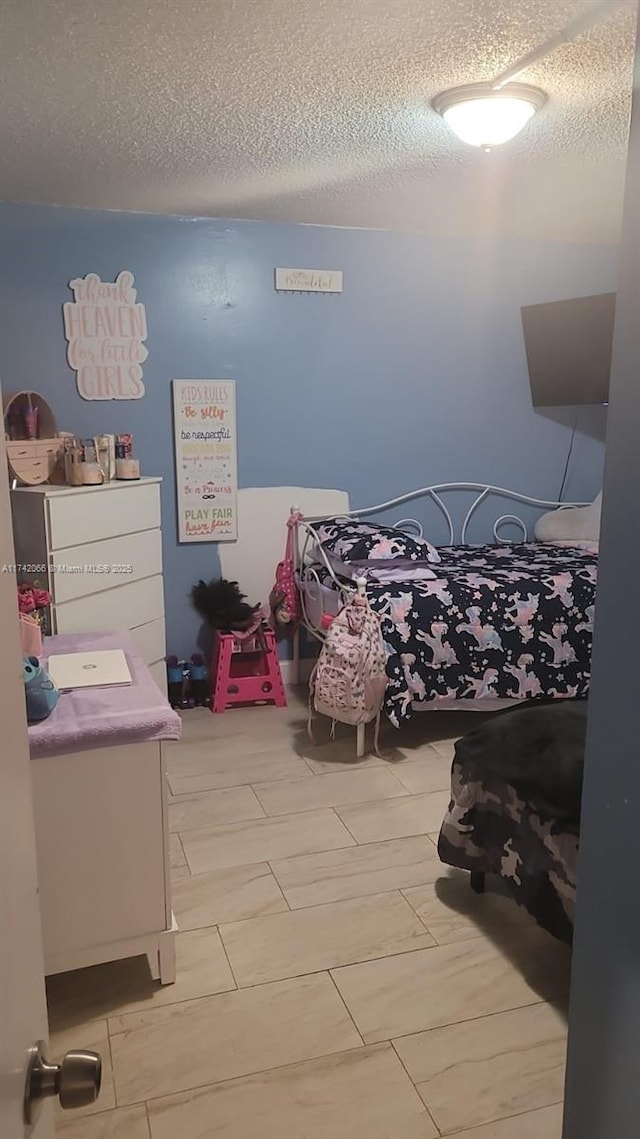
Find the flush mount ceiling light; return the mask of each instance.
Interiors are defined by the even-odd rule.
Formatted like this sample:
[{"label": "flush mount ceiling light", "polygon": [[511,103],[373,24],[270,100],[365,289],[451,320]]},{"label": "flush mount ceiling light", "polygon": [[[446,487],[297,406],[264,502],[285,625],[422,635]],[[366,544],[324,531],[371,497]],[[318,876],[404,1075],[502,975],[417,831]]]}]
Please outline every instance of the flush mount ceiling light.
[{"label": "flush mount ceiling light", "polygon": [[540,89],[526,84],[510,83],[498,86],[487,83],[475,83],[451,89],[436,96],[431,103],[434,109],[441,114],[453,132],[465,143],[488,151],[509,141],[516,136],[547,100],[547,95]]}]

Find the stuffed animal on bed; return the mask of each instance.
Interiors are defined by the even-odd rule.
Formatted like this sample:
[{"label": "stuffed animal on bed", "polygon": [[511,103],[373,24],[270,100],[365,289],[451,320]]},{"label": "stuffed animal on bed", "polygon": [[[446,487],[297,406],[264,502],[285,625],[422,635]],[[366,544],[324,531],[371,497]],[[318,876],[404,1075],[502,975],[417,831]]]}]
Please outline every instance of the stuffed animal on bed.
[{"label": "stuffed animal on bed", "polygon": [[570,507],[553,510],[542,515],[538,520],[535,527],[535,540],[560,545],[581,547],[592,552],[598,552],[601,512],[601,501],[602,497],[601,492],[592,503],[584,507]]}]

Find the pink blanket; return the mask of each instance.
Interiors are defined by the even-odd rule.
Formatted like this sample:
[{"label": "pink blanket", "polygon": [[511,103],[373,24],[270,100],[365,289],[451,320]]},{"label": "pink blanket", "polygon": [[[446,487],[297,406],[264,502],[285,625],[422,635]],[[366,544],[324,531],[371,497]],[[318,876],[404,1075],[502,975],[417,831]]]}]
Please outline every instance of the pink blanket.
[{"label": "pink blanket", "polygon": [[140,657],[128,632],[69,634],[46,638],[43,644],[43,662],[45,666],[49,655],[93,650],[122,649],[126,656],[133,683],[129,686],[78,690],[62,693],[55,709],[49,718],[28,728],[31,757],[56,755],[141,741],[166,739],[177,740],[181,734],[181,719],[169,705]]}]

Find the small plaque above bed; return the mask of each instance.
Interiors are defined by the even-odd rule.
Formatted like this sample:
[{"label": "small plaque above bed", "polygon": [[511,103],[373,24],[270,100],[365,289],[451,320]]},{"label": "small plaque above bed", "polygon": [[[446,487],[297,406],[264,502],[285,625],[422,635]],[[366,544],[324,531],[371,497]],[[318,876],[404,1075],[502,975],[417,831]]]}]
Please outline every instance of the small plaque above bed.
[{"label": "small plaque above bed", "polygon": [[323,293],[340,294],[343,289],[343,272],[338,270],[303,269],[295,268],[275,268],[275,291]]}]

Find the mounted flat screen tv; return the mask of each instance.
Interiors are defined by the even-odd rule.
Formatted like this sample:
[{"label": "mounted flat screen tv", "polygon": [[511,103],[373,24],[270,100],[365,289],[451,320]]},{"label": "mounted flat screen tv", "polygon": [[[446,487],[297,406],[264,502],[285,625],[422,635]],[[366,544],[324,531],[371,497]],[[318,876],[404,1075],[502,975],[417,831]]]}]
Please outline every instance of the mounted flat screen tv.
[{"label": "mounted flat screen tv", "polygon": [[533,406],[604,404],[608,403],[616,293],[608,293],[522,307],[521,311]]}]

